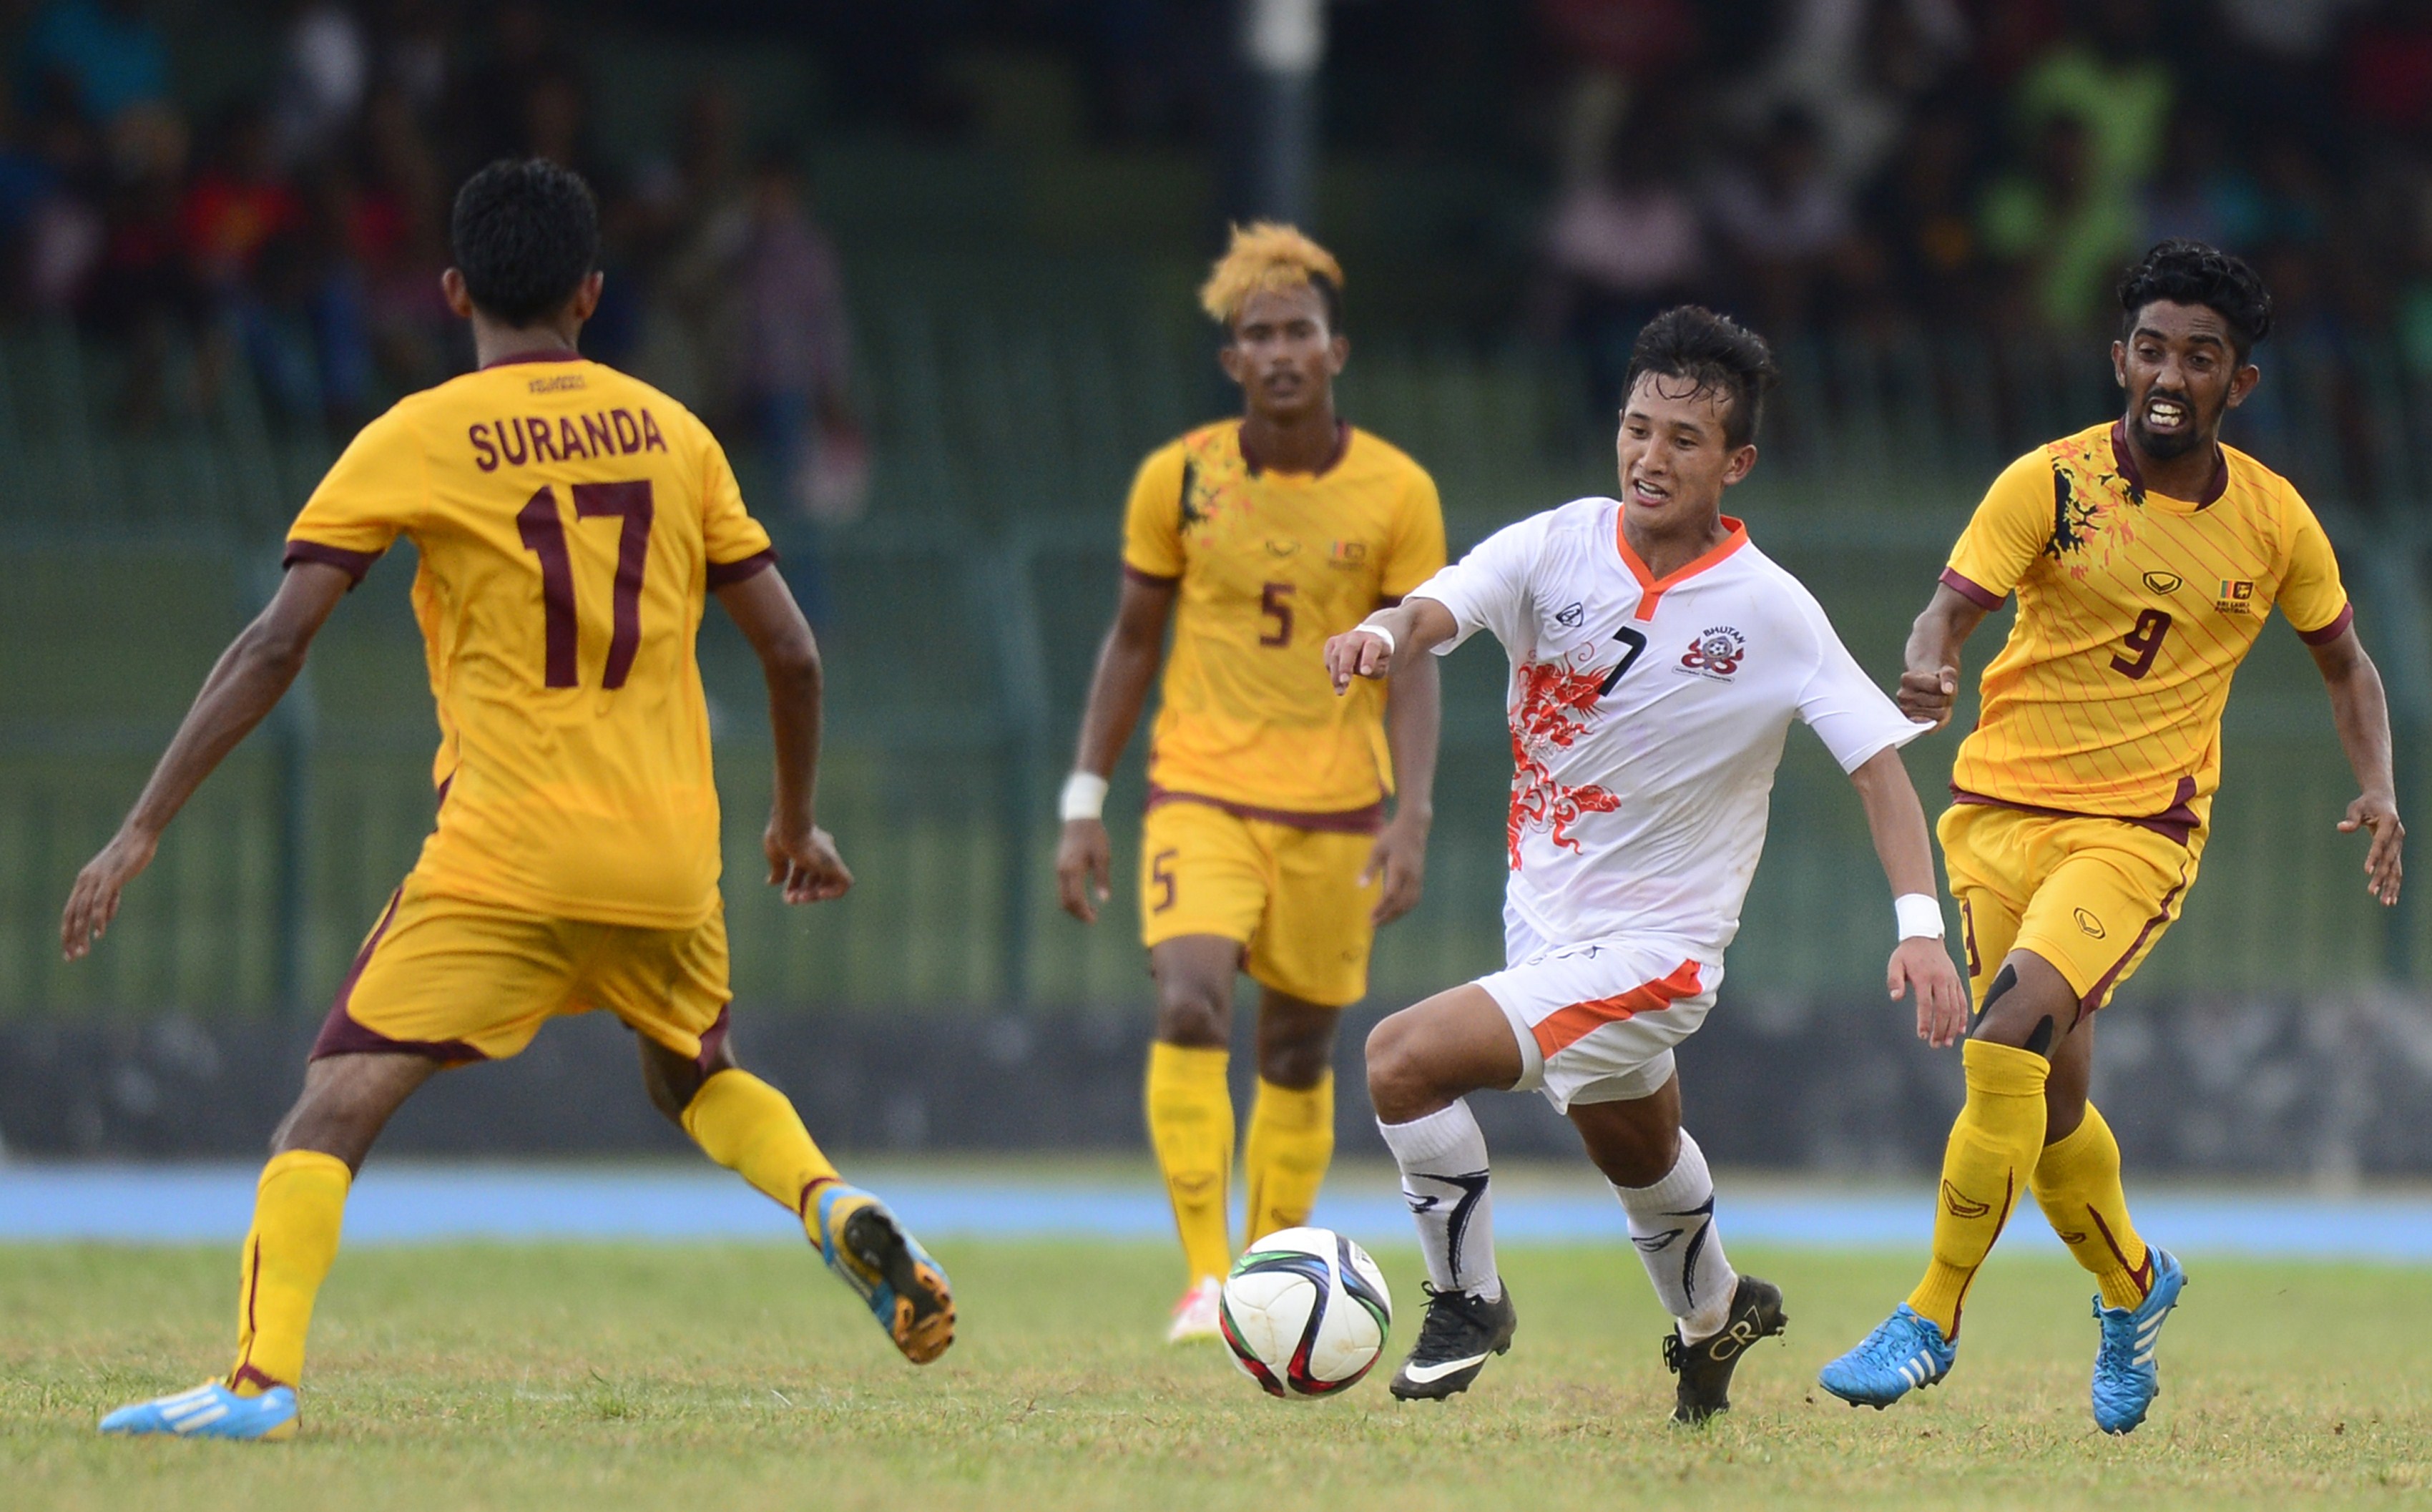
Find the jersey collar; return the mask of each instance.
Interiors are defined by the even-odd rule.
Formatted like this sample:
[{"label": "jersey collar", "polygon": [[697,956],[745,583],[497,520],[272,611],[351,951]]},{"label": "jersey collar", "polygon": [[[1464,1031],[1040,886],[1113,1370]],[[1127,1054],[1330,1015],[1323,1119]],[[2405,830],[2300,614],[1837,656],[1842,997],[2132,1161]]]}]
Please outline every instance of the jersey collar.
[{"label": "jersey collar", "polygon": [[513,364],[538,362],[579,361],[587,360],[579,351],[557,349],[537,349],[530,351],[510,354],[497,358],[481,365],[481,370]]},{"label": "jersey collar", "polygon": [[[2124,421],[2114,420],[2111,428],[2110,440],[2116,464],[2122,479],[2140,494],[2147,492],[2127,440]],[[2225,454],[2216,443],[2215,453],[2215,469],[2201,496],[2189,501],[2199,511],[2216,502],[2225,494],[2229,481],[2229,471]]]},{"label": "jersey collar", "polygon": [[1622,527],[1623,514],[1616,513],[1614,540],[1619,556],[1641,588],[1642,596],[1632,618],[1651,621],[1664,592],[1715,566],[1748,543],[1743,521],[1728,515],[1717,516],[1730,532],[1726,539],[1691,562],[1657,580],[1630,545]]},{"label": "jersey collar", "polygon": [[[1306,474],[1277,474],[1278,477],[1302,477],[1312,480],[1323,478],[1339,466],[1349,450],[1353,428],[1349,422],[1338,419],[1336,442],[1328,455],[1313,472]],[[1263,477],[1268,470],[1252,449],[1241,426],[1236,426],[1236,444],[1244,463],[1253,477]]]}]

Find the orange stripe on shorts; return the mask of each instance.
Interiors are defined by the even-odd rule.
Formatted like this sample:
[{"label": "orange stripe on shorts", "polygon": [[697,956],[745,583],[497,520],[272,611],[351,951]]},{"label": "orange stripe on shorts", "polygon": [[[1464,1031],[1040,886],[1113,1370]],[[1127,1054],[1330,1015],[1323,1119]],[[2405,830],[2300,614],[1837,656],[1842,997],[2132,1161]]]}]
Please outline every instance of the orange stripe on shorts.
[{"label": "orange stripe on shorts", "polygon": [[1613,997],[1564,1006],[1533,1027],[1533,1035],[1543,1056],[1548,1059],[1604,1024],[1625,1021],[1640,1013],[1663,1010],[1678,1000],[1697,995],[1702,989],[1700,966],[1696,961],[1685,961],[1666,977],[1646,983]]}]

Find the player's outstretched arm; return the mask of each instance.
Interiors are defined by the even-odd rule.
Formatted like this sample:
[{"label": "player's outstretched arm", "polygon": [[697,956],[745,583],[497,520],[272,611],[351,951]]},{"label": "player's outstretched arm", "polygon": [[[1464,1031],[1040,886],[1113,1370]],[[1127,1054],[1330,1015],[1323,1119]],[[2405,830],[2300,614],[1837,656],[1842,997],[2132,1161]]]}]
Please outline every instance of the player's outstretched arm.
[{"label": "player's outstretched arm", "polygon": [[1137,725],[1160,660],[1165,632],[1178,587],[1174,580],[1145,578],[1128,571],[1123,574],[1118,609],[1100,648],[1082,717],[1073,768],[1060,801],[1062,827],[1056,863],[1059,900],[1063,909],[1087,924],[1095,922],[1098,906],[1110,897],[1111,847],[1101,815],[1108,778]]},{"label": "player's outstretched arm", "polygon": [[1346,693],[1354,677],[1379,679],[1390,677],[1460,633],[1451,611],[1442,602],[1427,597],[1411,597],[1393,607],[1378,611],[1349,631],[1329,638],[1325,648],[1325,661],[1338,695]]},{"label": "player's outstretched arm", "polygon": [[2403,830],[2394,796],[2392,742],[2385,691],[2381,678],[2351,624],[2337,638],[2310,648],[2329,691],[2337,731],[2361,791],[2337,827],[2344,833],[2365,828],[2372,837],[2364,865],[2369,890],[2388,907],[2398,902],[2403,876]]},{"label": "player's outstretched arm", "polygon": [[1937,731],[1951,718],[1961,674],[1961,650],[1968,638],[1985,617],[1986,610],[1945,584],[1938,584],[1928,605],[1916,621],[1908,641],[1897,699],[1900,708],[1913,722],[1930,722]]},{"label": "player's outstretched arm", "polygon": [[1386,731],[1395,782],[1393,816],[1377,840],[1360,878],[1361,886],[1379,877],[1383,885],[1371,917],[1379,927],[1408,914],[1419,901],[1424,883],[1427,845],[1432,823],[1432,789],[1441,732],[1441,678],[1435,657],[1424,655],[1403,660],[1393,674],[1388,688]]},{"label": "player's outstretched arm", "polygon": [[1896,747],[1880,751],[1849,774],[1865,808],[1875,848],[1896,899],[1921,898],[1933,906],[1932,932],[1911,934],[1907,919],[1887,966],[1887,990],[1895,1001],[1916,987],[1917,1034],[1937,1049],[1957,1041],[1967,1026],[1967,994],[1943,942],[1938,893],[1929,834],[1921,804]]},{"label": "player's outstretched arm", "polygon": [[721,605],[742,631],[760,661],[768,693],[775,762],[770,818],[764,835],[764,849],[769,864],[768,884],[781,888],[785,901],[795,905],[842,897],[854,881],[829,834],[816,823],[816,783],[821,734],[822,664],[813,633],[778,569],[770,567],[714,590]]},{"label": "player's outstretched arm", "polygon": [[114,917],[123,889],[150,864],[165,827],[211,771],[270,713],[301,670],[312,639],[354,580],[343,568],[302,561],[287,571],[269,604],[236,638],[219,659],[117,833],[76,877],[63,915],[61,943],[67,960],[86,955]]}]

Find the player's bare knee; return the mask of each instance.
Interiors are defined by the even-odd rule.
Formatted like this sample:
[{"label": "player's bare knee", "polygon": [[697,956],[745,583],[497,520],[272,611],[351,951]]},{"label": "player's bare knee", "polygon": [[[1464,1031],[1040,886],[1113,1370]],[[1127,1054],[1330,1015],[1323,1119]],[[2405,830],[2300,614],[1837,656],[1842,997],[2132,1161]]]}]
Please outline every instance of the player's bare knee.
[{"label": "player's bare knee", "polygon": [[1377,1117],[1387,1123],[1406,1122],[1433,1111],[1444,1101],[1424,1046],[1425,1036],[1413,1022],[1410,1010],[1387,1016],[1371,1031],[1365,1045],[1366,1077],[1371,1101]]},{"label": "player's bare knee", "polygon": [[2025,1050],[2048,1057],[2076,1024],[2082,1010],[2076,994],[2060,971],[2032,952],[2020,949],[2006,960],[1986,991],[1984,1001],[1969,1030],[1968,1037]]},{"label": "player's bare knee", "polygon": [[1280,1087],[1302,1090],[1317,1085],[1331,1067],[1340,1018],[1339,1011],[1295,1002],[1285,1006],[1272,1002],[1262,1005],[1258,1026],[1258,1048],[1259,1075],[1264,1081]]},{"label": "player's bare knee", "polygon": [[1222,1048],[1229,1043],[1230,1025],[1229,982],[1223,986],[1191,978],[1159,981],[1157,1038],[1165,1044],[1200,1048]]}]

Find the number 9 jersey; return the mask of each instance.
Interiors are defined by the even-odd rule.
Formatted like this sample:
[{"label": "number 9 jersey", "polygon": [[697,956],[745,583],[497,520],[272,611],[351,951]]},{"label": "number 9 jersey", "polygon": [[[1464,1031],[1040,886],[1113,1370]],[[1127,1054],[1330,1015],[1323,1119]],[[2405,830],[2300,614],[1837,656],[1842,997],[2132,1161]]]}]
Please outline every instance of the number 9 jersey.
[{"label": "number 9 jersey", "polygon": [[2329,539],[2295,488],[2252,458],[2228,446],[2204,497],[2181,501],[2146,489],[2114,421],[2047,445],[2015,462],[1994,483],[1954,549],[1941,582],[1991,613],[2015,590],[2019,609],[2006,644],[1984,672],[1979,723],[1960,748],[1951,782],[1960,800],[2150,822],[2182,834],[2204,826],[2220,775],[2220,726],[2234,674],[2276,602],[2309,645],[2338,639],[2353,619]]},{"label": "number 9 jersey", "polygon": [[337,461],[290,529],[284,561],[334,564],[358,579],[402,534],[420,554],[412,599],[424,640],[442,741],[434,764],[440,814],[414,872],[428,891],[559,918],[667,930],[699,925],[718,909],[719,823],[705,703],[694,647],[706,593],[774,563],[768,535],[747,512],[726,456],[706,427],[675,401],[638,380],[577,357],[505,360],[405,399],[363,428]]}]

